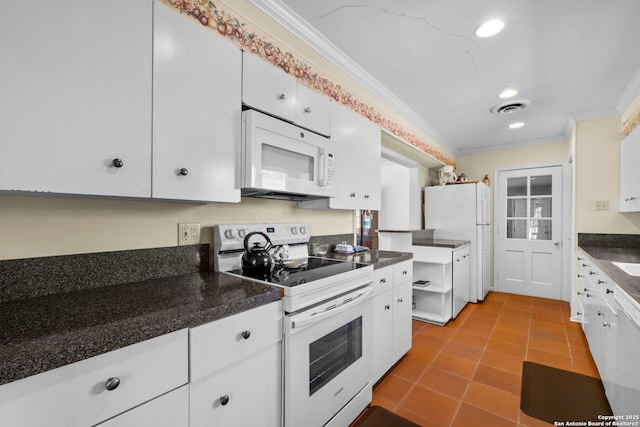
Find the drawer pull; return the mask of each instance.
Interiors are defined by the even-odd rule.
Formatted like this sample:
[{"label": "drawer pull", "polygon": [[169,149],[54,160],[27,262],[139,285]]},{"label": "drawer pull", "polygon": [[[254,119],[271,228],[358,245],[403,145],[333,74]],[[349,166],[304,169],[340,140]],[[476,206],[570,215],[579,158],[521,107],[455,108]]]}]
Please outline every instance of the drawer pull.
[{"label": "drawer pull", "polygon": [[219,398],[220,405],[224,406],[228,404],[230,399],[228,395],[225,395]]},{"label": "drawer pull", "polygon": [[312,112],[311,108],[309,107],[305,107],[303,111],[306,113],[308,113],[308,114]]},{"label": "drawer pull", "polygon": [[120,384],[120,379],[117,377],[110,377],[105,383],[105,389],[108,391],[112,391],[116,389]]},{"label": "drawer pull", "polygon": [[606,290],[606,294],[609,294],[615,292],[612,290],[607,288]]},{"label": "drawer pull", "polygon": [[408,273],[408,271],[407,270],[403,270],[402,273],[403,275],[407,275]]},{"label": "drawer pull", "polygon": [[398,303],[402,303],[403,301],[402,297],[401,299],[400,297],[397,301]]},{"label": "drawer pull", "polygon": [[386,278],[381,278],[380,281],[380,283],[386,283]]},{"label": "drawer pull", "polygon": [[112,160],[112,166],[119,168],[123,167],[124,163],[120,158],[116,158]]},{"label": "drawer pull", "polygon": [[286,99],[286,94],[282,93],[277,96],[279,100],[285,101]]},{"label": "drawer pull", "polygon": [[246,330],[241,333],[242,338],[246,340],[247,339],[249,338],[251,334],[249,330]]},{"label": "drawer pull", "polygon": [[387,310],[389,310],[391,308],[390,305],[386,304],[388,305],[385,305],[384,309]]},{"label": "drawer pull", "polygon": [[595,275],[598,273],[594,271],[589,271],[589,275]]},{"label": "drawer pull", "polygon": [[180,169],[178,174],[182,176],[187,176],[189,172],[188,173],[188,169],[184,168],[182,168]]}]

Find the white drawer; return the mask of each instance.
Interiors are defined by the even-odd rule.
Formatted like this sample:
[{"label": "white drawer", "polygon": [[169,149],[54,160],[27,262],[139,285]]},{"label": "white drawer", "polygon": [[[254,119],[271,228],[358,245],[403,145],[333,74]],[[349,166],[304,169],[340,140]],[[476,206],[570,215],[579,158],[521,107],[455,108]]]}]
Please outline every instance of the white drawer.
[{"label": "white drawer", "polygon": [[[96,424],[187,383],[188,377],[188,335],[186,329],[168,334],[17,381],[0,387],[0,418],[3,424],[15,426],[47,426],[84,427]],[[110,391],[105,388],[109,378],[117,378],[121,381],[117,388]]]},{"label": "white drawer", "polygon": [[190,329],[190,381],[193,382],[219,370],[230,364],[272,344],[282,340],[282,301],[277,301],[272,303]]},{"label": "white drawer", "polygon": [[384,292],[393,288],[394,273],[393,266],[390,266],[382,268],[373,271],[371,278],[372,278],[373,286],[374,289],[373,296],[379,295],[380,293]]},{"label": "white drawer", "polygon": [[144,404],[108,420],[98,425],[100,427],[189,427],[189,386],[185,385]]},{"label": "white drawer", "polygon": [[394,287],[406,282],[412,280],[413,274],[413,262],[410,260],[404,261],[400,263],[393,266],[394,272]]},{"label": "white drawer", "polygon": [[252,426],[279,427],[282,423],[282,370],[281,347],[279,343],[271,345],[259,352],[212,375],[190,384],[190,427],[227,426]]}]

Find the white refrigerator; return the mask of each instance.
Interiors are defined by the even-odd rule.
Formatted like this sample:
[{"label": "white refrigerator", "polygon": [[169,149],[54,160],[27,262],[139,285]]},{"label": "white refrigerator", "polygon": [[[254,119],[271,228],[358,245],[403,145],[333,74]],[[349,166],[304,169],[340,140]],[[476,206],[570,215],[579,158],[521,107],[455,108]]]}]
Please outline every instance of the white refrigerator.
[{"label": "white refrigerator", "polygon": [[451,184],[450,185],[425,187],[424,196],[425,229],[434,229],[434,239],[447,239],[466,240],[470,241],[471,264],[470,281],[470,302],[483,301],[491,286],[490,263],[490,188],[483,183]]}]

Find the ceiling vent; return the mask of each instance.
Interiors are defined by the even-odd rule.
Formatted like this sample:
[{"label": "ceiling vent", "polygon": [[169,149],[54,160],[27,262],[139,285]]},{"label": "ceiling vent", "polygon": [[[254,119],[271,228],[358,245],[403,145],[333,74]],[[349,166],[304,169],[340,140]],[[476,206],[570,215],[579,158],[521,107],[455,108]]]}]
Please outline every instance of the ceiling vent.
[{"label": "ceiling vent", "polygon": [[520,111],[526,108],[530,105],[530,101],[526,100],[515,100],[517,101],[512,101],[494,106],[490,109],[491,113],[504,115],[509,114]]}]

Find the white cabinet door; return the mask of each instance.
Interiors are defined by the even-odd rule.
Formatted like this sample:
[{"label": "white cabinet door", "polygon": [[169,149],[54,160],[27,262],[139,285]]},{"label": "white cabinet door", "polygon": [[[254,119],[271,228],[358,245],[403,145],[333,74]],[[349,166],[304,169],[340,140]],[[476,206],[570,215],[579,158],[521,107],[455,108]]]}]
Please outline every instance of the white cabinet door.
[{"label": "white cabinet door", "polygon": [[248,106],[294,123],[296,119],[296,97],[297,83],[294,77],[277,68],[264,60],[250,53],[244,52],[242,56],[242,102]]},{"label": "white cabinet door", "polygon": [[410,280],[393,287],[393,363],[400,359],[411,348],[412,336],[412,284]]},{"label": "white cabinet door", "polygon": [[640,211],[640,168],[637,166],[640,161],[640,125],[620,143],[620,194],[619,209],[621,212]]},{"label": "white cabinet door", "polygon": [[187,384],[177,389],[161,396],[105,422],[97,425],[100,427],[189,427],[189,388]]},{"label": "white cabinet door", "polygon": [[152,196],[156,198],[222,202],[240,202],[240,189],[235,170],[239,156],[241,116],[241,51],[227,40],[214,34],[171,9],[158,3],[154,8],[153,133],[153,167]]},{"label": "white cabinet door", "polygon": [[282,423],[282,392],[281,341],[243,360],[215,374],[190,384],[190,427],[254,426],[279,427]]},{"label": "white cabinet door", "polygon": [[331,135],[331,102],[329,98],[297,82],[296,103],[296,125],[308,129],[326,136]]},{"label": "white cabinet door", "polygon": [[615,375],[615,381],[613,399],[609,398],[613,411],[617,415],[638,415],[638,402],[640,402],[640,364],[638,364],[638,354],[640,354],[640,305],[617,287],[615,300],[618,306],[618,322],[616,334]]},{"label": "white cabinet door", "polygon": [[452,251],[453,271],[453,318],[455,318],[470,300],[471,289],[470,278],[471,257],[469,246]]},{"label": "white cabinet door", "polygon": [[373,319],[372,323],[373,329],[373,351],[372,355],[373,375],[372,379],[374,383],[380,379],[394,363],[393,334],[394,315],[393,314],[393,291],[391,288],[373,297]]},{"label": "white cabinet door", "polygon": [[303,208],[360,209],[379,210],[381,203],[381,132],[379,127],[362,116],[335,102],[331,102],[331,140],[337,151],[337,177],[336,182],[337,196],[329,199],[302,202],[298,205]]},{"label": "white cabinet door", "polygon": [[79,0],[41,0],[30,3],[28,13],[17,8],[14,2],[2,0],[0,4],[0,94],[0,190],[119,196],[150,197],[151,173],[152,0],[83,1]]}]

